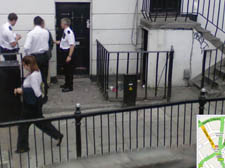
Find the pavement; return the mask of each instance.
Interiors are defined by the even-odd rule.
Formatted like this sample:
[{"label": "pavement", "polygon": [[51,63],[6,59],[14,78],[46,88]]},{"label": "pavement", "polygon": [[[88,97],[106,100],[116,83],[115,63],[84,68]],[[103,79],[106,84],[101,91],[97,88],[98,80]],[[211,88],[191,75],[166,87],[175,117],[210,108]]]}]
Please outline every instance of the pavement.
[{"label": "pavement", "polygon": [[78,78],[74,79],[74,91],[72,92],[66,93],[62,93],[60,87],[60,85],[64,84],[64,80],[59,78],[57,83],[55,84],[51,84],[49,90],[48,97],[49,95],[49,100],[47,104],[45,105],[43,110],[45,114],[53,114],[57,115],[59,112],[60,114],[67,113],[72,113],[75,111],[75,107],[77,103],[80,103],[83,110],[92,110],[113,108],[117,108],[121,107],[121,103],[119,102],[110,102],[106,101],[96,83],[97,82],[93,82],[88,78]]},{"label": "pavement", "polygon": [[[46,116],[51,116],[74,113],[76,104],[80,102],[83,112],[87,111],[91,111],[113,109],[117,109],[123,107],[123,104],[121,99],[117,101],[113,100],[114,101],[107,101],[103,96],[96,82],[92,82],[89,78],[78,78],[80,77],[74,79],[74,91],[67,93],[62,93],[60,87],[64,83],[62,78],[58,78],[58,83],[50,85],[49,94],[49,99],[48,103],[44,106],[43,111]],[[199,96],[199,90],[194,87],[174,87],[172,91],[172,95],[171,102],[186,100],[197,99]],[[137,106],[164,103],[168,102],[164,99],[153,99],[151,100],[142,100],[137,101]]]}]

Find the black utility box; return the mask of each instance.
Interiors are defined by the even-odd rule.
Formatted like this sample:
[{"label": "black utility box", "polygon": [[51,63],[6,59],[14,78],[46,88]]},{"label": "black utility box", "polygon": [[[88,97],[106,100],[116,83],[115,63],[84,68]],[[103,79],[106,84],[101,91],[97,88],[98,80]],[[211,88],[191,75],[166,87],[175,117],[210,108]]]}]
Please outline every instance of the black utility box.
[{"label": "black utility box", "polygon": [[12,61],[8,62],[0,62],[0,122],[5,122],[18,120],[21,112],[21,107],[22,107],[20,99],[20,97],[14,95],[14,89],[20,87],[21,87],[21,79],[20,66],[18,62],[16,61]]},{"label": "black utility box", "polygon": [[124,75],[124,95],[123,100],[124,106],[134,106],[136,105],[137,89],[137,76],[135,75]]}]

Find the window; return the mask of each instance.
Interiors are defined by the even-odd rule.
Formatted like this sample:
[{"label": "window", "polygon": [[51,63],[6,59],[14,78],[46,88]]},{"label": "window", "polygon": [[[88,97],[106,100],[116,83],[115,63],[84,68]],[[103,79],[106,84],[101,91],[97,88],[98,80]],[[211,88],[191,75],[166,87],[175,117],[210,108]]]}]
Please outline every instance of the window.
[{"label": "window", "polygon": [[151,12],[180,12],[180,8],[181,0],[151,0]]}]

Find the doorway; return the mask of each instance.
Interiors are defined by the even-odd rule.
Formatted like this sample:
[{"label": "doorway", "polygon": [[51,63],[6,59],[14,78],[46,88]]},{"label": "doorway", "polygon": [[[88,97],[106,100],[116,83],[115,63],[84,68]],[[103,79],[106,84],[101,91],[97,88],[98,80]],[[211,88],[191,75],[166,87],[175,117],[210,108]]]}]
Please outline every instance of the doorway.
[{"label": "doorway", "polygon": [[180,11],[181,4],[181,0],[151,0],[151,12],[176,12]]},{"label": "doorway", "polygon": [[[71,29],[75,32],[76,40],[76,46],[72,61],[74,69],[74,74],[77,75],[89,75],[90,65],[90,3],[56,3],[56,40],[60,40],[63,34],[63,30],[61,29],[60,24],[61,19],[66,17],[70,19],[71,19]],[[65,59],[60,56],[59,45],[57,48],[57,71],[58,75],[64,74],[63,73],[63,64],[64,60]]]}]

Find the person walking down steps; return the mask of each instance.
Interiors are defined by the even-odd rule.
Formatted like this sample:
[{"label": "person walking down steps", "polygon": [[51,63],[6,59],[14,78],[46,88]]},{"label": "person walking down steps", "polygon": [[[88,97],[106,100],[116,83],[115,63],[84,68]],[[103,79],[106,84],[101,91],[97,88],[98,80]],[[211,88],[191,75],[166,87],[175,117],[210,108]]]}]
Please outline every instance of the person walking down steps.
[{"label": "person walking down steps", "polygon": [[[34,56],[25,56],[22,61],[24,69],[26,69],[29,73],[29,74],[25,79],[22,88],[17,88],[14,90],[14,94],[17,95],[23,95],[23,109],[21,117],[21,120],[37,119],[44,118],[43,116],[42,109],[43,104],[42,101],[42,94],[41,89],[42,77]],[[29,150],[29,128],[31,124],[23,124],[18,126],[18,137],[17,148],[16,153],[21,153],[28,152]],[[63,135],[48,121],[43,121],[35,123],[34,124],[45,133],[50,136],[54,139],[57,140],[57,146],[60,146],[63,138]]]}]

